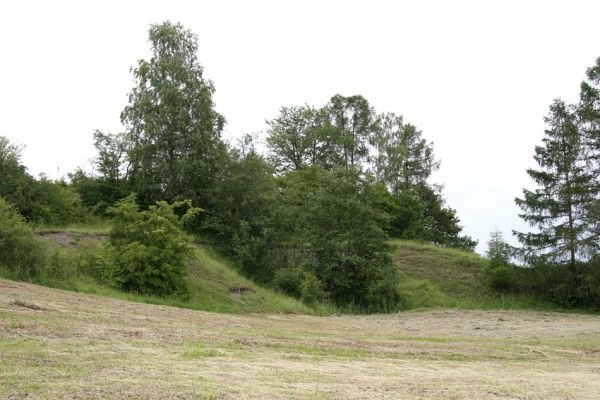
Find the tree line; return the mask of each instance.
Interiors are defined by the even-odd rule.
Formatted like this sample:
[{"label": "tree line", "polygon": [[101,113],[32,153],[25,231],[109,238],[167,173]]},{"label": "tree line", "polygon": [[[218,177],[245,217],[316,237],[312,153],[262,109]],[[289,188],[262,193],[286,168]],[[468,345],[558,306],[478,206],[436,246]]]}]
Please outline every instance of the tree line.
[{"label": "tree line", "polygon": [[[524,189],[522,196],[514,200],[523,212],[519,216],[534,229],[530,232],[513,232],[521,244],[519,249],[511,249],[503,240],[499,232],[492,233],[488,253],[494,264],[489,272],[494,283],[503,287],[516,286],[541,293],[554,302],[563,306],[600,307],[600,301],[600,123],[600,57],[593,66],[587,69],[586,76],[580,87],[579,101],[575,104],[568,104],[561,98],[554,100],[545,119],[547,127],[541,144],[535,147],[534,158],[539,167],[528,169],[527,173],[537,186],[534,190]],[[527,275],[509,273],[506,266],[512,256],[518,257],[530,268]]]},{"label": "tree line", "polygon": [[[56,183],[30,177],[19,161],[19,150],[4,139],[0,172],[4,178],[0,184],[0,196],[13,203],[28,221],[51,224],[67,223],[83,216],[79,210],[89,210],[98,216],[133,215],[130,193],[135,193],[136,206],[143,210],[158,204],[189,204],[181,209],[172,206],[173,213],[186,213],[185,207],[200,211],[182,225],[187,231],[212,242],[231,258],[246,275],[308,302],[322,301],[369,310],[393,310],[399,307],[401,300],[397,291],[398,276],[391,259],[389,237],[423,240],[441,245],[473,250],[477,242],[463,234],[456,211],[445,204],[441,186],[430,184],[427,179],[440,166],[433,153],[433,144],[425,139],[420,130],[394,113],[377,113],[363,96],[334,95],[325,106],[297,105],[282,107],[277,116],[267,121],[267,153],[260,152],[249,134],[234,146],[221,139],[226,119],[214,109],[215,85],[205,77],[197,56],[197,36],[179,24],[166,22],[152,25],[149,31],[151,58],[140,60],[132,70],[136,82],[129,94],[129,103],[121,113],[124,130],[118,133],[94,132],[93,139],[98,153],[93,173],[80,168],[70,174],[68,181]],[[62,218],[55,214],[59,207],[43,197],[53,191],[63,207],[76,213]],[[28,189],[46,183],[54,185],[52,190],[40,189],[37,195],[27,195]]]}]

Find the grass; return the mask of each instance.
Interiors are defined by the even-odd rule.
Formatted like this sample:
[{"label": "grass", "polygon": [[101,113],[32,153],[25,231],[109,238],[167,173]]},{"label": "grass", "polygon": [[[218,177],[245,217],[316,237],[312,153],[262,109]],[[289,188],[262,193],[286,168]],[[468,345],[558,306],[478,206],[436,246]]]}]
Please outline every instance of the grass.
[{"label": "grass", "polygon": [[556,306],[540,298],[524,294],[495,292],[486,287],[480,277],[480,272],[487,260],[478,254],[450,248],[445,248],[434,245],[411,241],[393,240],[392,244],[394,249],[394,261],[401,271],[401,279],[400,290],[407,309],[434,308],[489,309],[522,309],[545,310],[559,310]]},{"label": "grass", "polygon": [[[47,228],[37,231],[41,235],[47,237],[51,252],[50,262],[42,275],[37,279],[36,283],[55,288],[116,298],[130,301],[225,313],[294,313],[311,314],[328,312],[324,307],[313,309],[294,299],[256,284],[239,273],[212,249],[202,245],[194,245],[192,256],[188,264],[190,273],[187,282],[190,294],[186,296],[161,297],[121,291],[109,285],[99,261],[105,227],[101,226],[92,227],[88,230],[75,226],[63,229]],[[12,278],[7,272],[0,269],[0,276]]]},{"label": "grass", "polygon": [[99,296],[57,290],[0,278],[0,398],[88,398],[315,399],[407,398],[424,399],[472,398],[485,399],[510,398],[543,399],[594,399],[600,391],[600,382],[597,378],[600,353],[600,319],[590,315],[526,311],[433,310],[386,315],[321,317],[290,314],[219,314],[131,302]]},{"label": "grass", "polygon": [[[99,220],[91,224],[62,227],[37,227],[37,234],[48,239],[54,254],[45,274],[36,282],[47,286],[80,292],[91,293],[132,301],[225,313],[296,313],[321,315],[344,314],[357,314],[362,312],[350,307],[342,308],[329,304],[319,304],[308,306],[296,300],[261,286],[242,276],[231,264],[208,245],[195,242],[193,255],[189,261],[190,275],[188,279],[189,297],[162,297],[123,292],[110,286],[104,277],[98,262],[102,242],[105,238],[111,226],[105,221]],[[481,282],[480,273],[487,259],[473,253],[411,241],[393,240],[394,260],[400,271],[401,277],[399,288],[403,301],[402,308],[407,310],[437,308],[478,309],[513,309],[558,310],[556,306],[544,300],[525,294],[500,294],[490,290]],[[13,278],[6,273],[0,270],[0,277]]]}]

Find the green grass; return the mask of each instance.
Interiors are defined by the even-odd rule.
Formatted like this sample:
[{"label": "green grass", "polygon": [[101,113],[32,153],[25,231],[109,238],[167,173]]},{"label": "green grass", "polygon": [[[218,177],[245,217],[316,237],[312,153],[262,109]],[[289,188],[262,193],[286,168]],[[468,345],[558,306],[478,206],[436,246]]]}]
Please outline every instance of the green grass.
[{"label": "green grass", "polygon": [[[48,239],[50,256],[50,261],[43,273],[33,282],[46,286],[83,293],[89,293],[131,301],[224,313],[276,313],[319,314],[327,313],[327,309],[323,307],[313,309],[294,299],[261,286],[242,276],[225,260],[210,248],[202,245],[194,245],[192,255],[188,263],[190,273],[187,280],[189,294],[185,296],[162,297],[122,291],[111,286],[105,276],[99,259],[102,253],[102,242],[105,238],[94,236],[105,228],[100,226],[84,227],[73,226],[64,229],[48,228],[37,233],[58,233],[71,235],[65,247],[55,243],[53,239]],[[0,269],[0,276],[7,278],[14,279],[7,271]]]},{"label": "green grass", "polygon": [[[121,291],[111,286],[109,280],[105,278],[100,261],[102,245],[110,228],[108,221],[99,220],[90,224],[72,225],[65,227],[37,227],[35,231],[49,242],[51,257],[45,273],[35,282],[47,286],[79,292],[90,293],[132,301],[223,313],[291,313],[324,315],[339,314],[357,314],[363,311],[349,307],[340,308],[330,304],[318,304],[310,307],[294,299],[259,285],[239,273],[227,260],[206,244],[194,244],[193,254],[188,263],[190,273],[188,280],[189,296],[161,297]],[[399,287],[403,303],[402,309],[409,310],[435,308],[481,309],[515,309],[558,310],[548,302],[532,296],[521,294],[500,294],[489,289],[481,280],[480,273],[487,259],[474,253],[411,241],[393,240],[394,260],[400,271],[401,279]],[[0,276],[15,279],[5,271],[0,270]]]},{"label": "green grass", "polygon": [[481,281],[480,272],[486,262],[485,258],[475,253],[412,241],[393,240],[392,244],[394,249],[394,261],[399,268],[401,273],[400,291],[404,300],[406,309],[435,308],[484,309],[516,309],[557,310],[557,307],[546,301],[530,295],[509,293],[505,294],[492,291]]}]

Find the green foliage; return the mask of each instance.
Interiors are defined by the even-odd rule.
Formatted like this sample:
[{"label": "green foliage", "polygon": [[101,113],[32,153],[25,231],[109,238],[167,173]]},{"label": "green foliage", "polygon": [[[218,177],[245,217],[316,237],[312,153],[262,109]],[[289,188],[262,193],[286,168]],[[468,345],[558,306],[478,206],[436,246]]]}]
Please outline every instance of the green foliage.
[{"label": "green foliage", "polygon": [[483,278],[489,286],[497,290],[507,290],[515,286],[513,268],[510,264],[510,260],[513,248],[504,241],[501,231],[496,230],[490,234],[490,239],[488,242],[488,248],[486,254],[488,258],[488,262],[482,271]]},{"label": "green foliage", "polygon": [[288,295],[300,299],[302,295],[301,291],[301,287],[304,275],[304,269],[300,266],[291,266],[286,268],[282,268],[276,271],[274,278],[272,282],[273,286]]},{"label": "green foliage", "polygon": [[361,163],[367,160],[369,153],[368,146],[369,140],[373,133],[377,128],[375,111],[363,96],[357,95],[346,97],[336,93],[330,100],[326,107],[333,125],[337,129],[339,153],[343,156],[343,167],[350,168],[356,167],[360,169]]},{"label": "green foliage", "polygon": [[26,169],[20,162],[21,147],[12,144],[5,138],[0,136],[0,196],[15,206],[19,212],[27,221],[40,224],[64,225],[83,220],[85,216],[79,196],[62,181],[51,181],[42,175],[38,181],[28,174]]},{"label": "green foliage", "polygon": [[140,60],[133,72],[137,84],[129,93],[129,105],[122,111],[121,118],[128,131],[129,148],[127,158],[130,164],[129,176],[132,190],[137,193],[142,204],[150,204],[158,200],[173,200],[191,199],[195,205],[204,205],[205,191],[214,184],[225,155],[225,148],[220,138],[225,119],[213,109],[213,83],[203,78],[203,69],[197,59],[197,36],[179,24],[165,22],[152,25],[149,31],[149,38],[151,45],[151,59]]},{"label": "green foliage", "polygon": [[580,94],[580,101],[577,106],[578,127],[582,144],[585,150],[587,164],[591,175],[595,177],[594,185],[590,189],[590,196],[592,199],[585,205],[585,215],[582,217],[585,219],[595,244],[593,249],[595,253],[599,253],[600,223],[600,185],[598,185],[598,177],[600,177],[600,57],[596,59],[595,64],[586,71],[586,79],[581,83]]},{"label": "green foliage", "polygon": [[504,291],[510,289],[514,286],[514,275],[513,266],[506,264],[502,264],[494,266],[492,263],[488,263],[482,270],[482,276],[487,285],[496,290]]},{"label": "green foliage", "polygon": [[413,125],[404,123],[403,118],[392,113],[385,113],[380,115],[378,121],[379,127],[371,139],[372,143],[377,151],[374,160],[374,170],[379,181],[384,183],[395,196],[400,196],[402,191],[425,185],[431,173],[438,169],[440,164],[434,157],[433,150],[433,143],[429,143],[422,137],[422,133]]},{"label": "green foliage", "polygon": [[94,141],[94,145],[98,152],[98,157],[95,163],[98,171],[105,180],[115,183],[127,179],[129,171],[129,163],[128,156],[131,151],[132,142],[127,133],[111,134],[106,134],[98,130],[93,133]]},{"label": "green foliage", "polygon": [[[189,240],[181,229],[184,222],[194,216],[200,210],[189,207],[190,203],[177,202],[171,205],[165,202],[160,202],[144,211],[140,211],[133,194],[118,203],[112,211],[115,217],[113,227],[110,232],[107,254],[113,278],[120,288],[144,294],[164,295],[181,294],[187,290],[185,283],[187,274],[186,260],[190,253]],[[173,210],[182,206],[188,206],[187,210],[183,217],[178,217]]]},{"label": "green foliage", "polygon": [[[313,273],[309,272],[304,272],[300,286],[300,298],[304,303],[309,305],[313,305],[319,302],[323,302],[326,297],[326,294],[320,281]],[[376,301],[378,299],[373,299]]]},{"label": "green foliage", "polygon": [[34,179],[27,172],[26,168],[22,165],[20,160],[22,148],[10,142],[7,138],[0,136],[0,196],[18,208],[19,212],[27,219],[31,219],[31,214],[33,210],[33,199],[35,195],[34,184]]},{"label": "green foliage", "polygon": [[31,220],[37,223],[55,226],[62,226],[85,220],[85,212],[78,193],[70,187],[63,181],[58,181],[54,182],[43,176],[34,183],[35,196],[33,206],[30,215]]},{"label": "green foliage", "polygon": [[318,109],[307,105],[298,107],[294,106],[281,108],[279,117],[267,122],[269,126],[267,142],[273,155],[274,162],[281,171],[297,170],[306,167],[319,165],[325,169],[346,168],[354,168],[361,169],[368,160],[369,152],[368,144],[378,127],[376,114],[364,97],[357,95],[347,97],[337,94],[331,98],[327,105]]},{"label": "green foliage", "polygon": [[[300,264],[304,260],[312,260],[312,271],[328,297],[337,305],[354,305],[370,311],[392,309],[399,305],[399,297],[395,286],[398,281],[396,270],[391,262],[387,237],[382,228],[388,223],[388,215],[377,206],[380,202],[380,192],[373,181],[362,177],[355,169],[327,171],[317,166],[290,173],[281,180],[282,205],[279,219],[286,237],[285,246],[288,263],[293,266]],[[386,280],[390,285],[383,285]]]},{"label": "green foliage", "polygon": [[545,120],[549,127],[546,131],[542,146],[536,146],[534,158],[541,168],[538,170],[530,169],[526,172],[540,187],[533,191],[523,190],[524,198],[514,200],[523,211],[519,216],[539,230],[527,233],[514,232],[523,246],[523,255],[531,262],[542,262],[567,265],[574,271],[578,260],[586,257],[597,244],[594,236],[589,234],[588,221],[585,217],[587,206],[591,201],[595,190],[594,178],[588,169],[575,115],[572,109],[561,100],[556,100],[550,108],[550,112]]},{"label": "green foliage", "polygon": [[29,280],[36,278],[43,267],[46,260],[46,250],[44,245],[34,234],[32,230],[25,222],[23,218],[12,205],[0,197],[0,266],[9,272],[9,276],[20,279]]},{"label": "green foliage", "polygon": [[112,206],[119,200],[127,196],[129,183],[129,154],[131,150],[132,142],[126,133],[114,134],[106,134],[96,130],[94,134],[94,145],[98,153],[95,163],[95,170],[99,173],[98,177],[78,169],[69,175],[70,185],[80,196],[82,204],[98,216],[106,216],[107,209]]},{"label": "green foliage", "polygon": [[85,173],[82,169],[78,169],[74,172],[69,174],[70,186],[80,197],[82,205],[92,212],[95,215],[103,217],[107,216],[107,211],[110,207],[115,205],[117,201],[127,196],[127,182],[121,180],[115,181],[108,180],[104,177],[94,177]]},{"label": "green foliage", "polygon": [[341,161],[337,150],[338,130],[332,125],[326,108],[317,109],[311,106],[301,106],[281,107],[279,117],[266,122],[269,126],[267,142],[272,153],[273,162],[280,171],[298,170],[308,166],[320,165],[328,169],[340,165]]},{"label": "green foliage", "polygon": [[276,222],[273,215],[277,200],[277,191],[272,167],[253,148],[251,138],[247,136],[240,149],[232,149],[222,172],[220,182],[211,189],[206,213],[202,226],[203,231],[212,237],[217,245],[226,252],[247,275],[262,282],[272,279],[272,270],[269,266],[268,253],[273,244],[273,226]]},{"label": "green foliage", "polygon": [[413,125],[404,123],[402,117],[391,113],[377,115],[364,97],[334,95],[326,106],[318,109],[310,106],[282,107],[279,117],[267,122],[269,126],[267,142],[274,162],[280,172],[296,171],[306,168],[319,166],[327,170],[354,168],[363,172],[373,170],[378,182],[384,184],[394,198],[388,197],[385,209],[392,219],[388,232],[396,237],[408,239],[420,239],[447,246],[473,250],[477,243],[469,237],[459,235],[462,230],[455,210],[445,206],[440,187],[427,185],[427,178],[440,166],[433,153],[433,144],[426,141],[419,130]]},{"label": "green foliage", "polygon": [[392,237],[409,240],[421,240],[443,246],[473,251],[478,242],[465,235],[460,235],[462,227],[454,209],[446,207],[440,193],[427,185],[423,185],[402,190],[394,198],[394,205],[390,210],[391,221],[388,230]]}]

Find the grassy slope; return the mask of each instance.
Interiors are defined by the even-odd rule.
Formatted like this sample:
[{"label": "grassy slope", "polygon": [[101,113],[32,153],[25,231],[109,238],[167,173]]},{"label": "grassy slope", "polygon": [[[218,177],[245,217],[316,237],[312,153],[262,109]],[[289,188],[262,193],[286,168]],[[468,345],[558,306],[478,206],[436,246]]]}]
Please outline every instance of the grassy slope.
[{"label": "grassy slope", "polygon": [[[414,242],[394,240],[394,260],[402,274],[400,289],[405,303],[404,309],[433,308],[500,309],[535,309],[548,310],[557,308],[538,299],[521,295],[500,295],[490,292],[479,279],[479,273],[486,259],[474,253]],[[126,293],[101,285],[83,276],[65,279],[60,277],[41,283],[54,287],[82,292],[93,293],[134,301],[175,306],[199,310],[232,313],[243,313],[250,312],[329,314],[341,311],[329,306],[321,306],[316,311],[295,300],[255,284],[238,273],[228,262],[207,246],[196,244],[193,257],[189,264],[191,273],[189,281],[190,293],[189,299],[163,298]],[[98,252],[100,243],[108,232],[109,226],[105,225],[75,226],[58,229],[40,229],[39,233],[46,233],[50,242],[63,243],[59,251],[63,259],[77,259]]]},{"label": "grassy slope", "polygon": [[64,291],[0,279],[0,398],[71,399],[103,398],[256,399],[528,399],[596,399],[600,391],[599,366],[600,358],[600,321],[596,316],[526,311],[434,310],[384,315],[318,317],[302,315],[220,314],[130,302],[99,296]]},{"label": "grassy slope", "polygon": [[438,246],[409,241],[394,240],[393,244],[394,248],[394,260],[402,274],[401,291],[408,309],[427,307],[480,309],[493,308],[501,308],[556,309],[552,305],[538,299],[522,295],[498,294],[487,289],[479,277],[479,272],[484,265],[486,259],[477,254],[449,248],[442,248]]},{"label": "grassy slope", "polygon": [[84,260],[99,253],[101,244],[108,231],[108,227],[72,227],[62,229],[48,229],[38,230],[38,233],[45,235],[54,251],[60,256],[59,268],[70,270],[64,277],[58,273],[52,273],[56,278],[46,278],[40,283],[53,287],[81,292],[98,294],[133,301],[174,306],[199,310],[227,313],[297,313],[312,314],[316,312],[298,301],[256,284],[238,273],[230,264],[211,249],[202,245],[194,245],[193,255],[189,262],[190,275],[188,281],[190,292],[189,298],[164,298],[123,292],[100,284],[80,272],[82,269],[89,268]]}]

